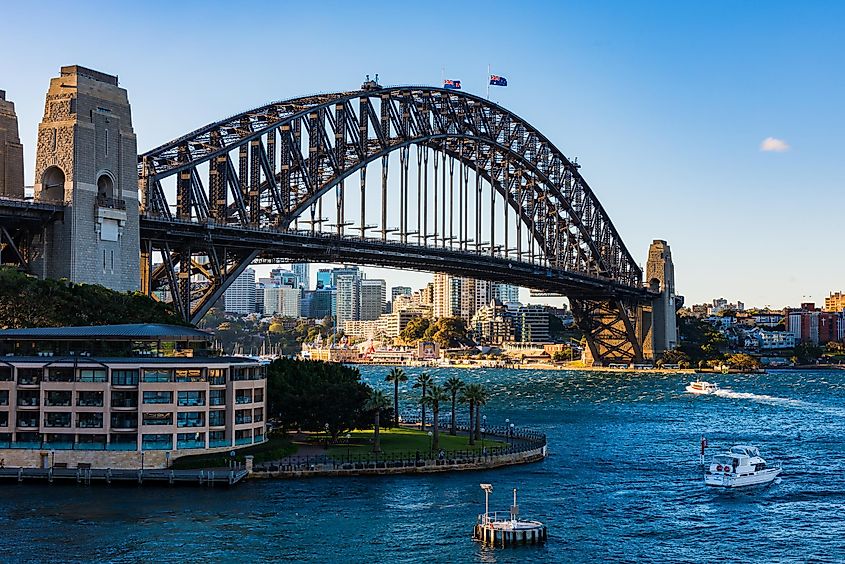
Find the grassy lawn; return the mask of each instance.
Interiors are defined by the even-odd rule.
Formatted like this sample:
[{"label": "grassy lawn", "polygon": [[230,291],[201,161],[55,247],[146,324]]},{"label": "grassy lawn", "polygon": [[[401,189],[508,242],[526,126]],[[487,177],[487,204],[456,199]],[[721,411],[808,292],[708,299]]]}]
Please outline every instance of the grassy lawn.
[{"label": "grassy lawn", "polygon": [[243,463],[246,455],[253,455],[255,464],[279,459],[297,452],[297,447],[288,440],[278,437],[271,437],[265,443],[236,450],[235,458],[230,457],[229,451],[220,453],[186,456],[176,459],[171,466],[175,469],[196,469],[222,467],[226,467],[231,459]]},{"label": "grassy lawn", "polygon": [[[404,428],[380,429],[380,440],[383,453],[414,453],[418,450],[425,457],[430,447],[430,439],[427,432]],[[372,452],[372,446],[373,430],[356,430],[351,432],[351,442],[348,451],[353,457],[358,454],[364,455]],[[469,450],[475,450],[480,451],[482,447],[480,439],[473,447],[468,444],[468,437],[464,435],[452,436],[447,433],[440,432],[440,448],[446,451]],[[347,446],[344,444],[345,438],[341,436],[340,445],[329,447],[328,455],[343,457],[347,455]],[[484,441],[484,448],[502,447],[507,446],[505,442],[492,440],[488,436]]]}]

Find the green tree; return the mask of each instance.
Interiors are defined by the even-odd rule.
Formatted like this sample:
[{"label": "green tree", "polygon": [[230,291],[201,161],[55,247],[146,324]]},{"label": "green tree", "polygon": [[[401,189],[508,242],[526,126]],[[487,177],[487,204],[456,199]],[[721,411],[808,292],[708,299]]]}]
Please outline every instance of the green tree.
[{"label": "green tree", "polygon": [[434,382],[432,377],[427,372],[422,372],[416,376],[414,383],[412,387],[421,389],[421,396],[420,400],[421,406],[421,430],[425,430],[426,414],[426,405],[423,401],[426,395],[427,388],[431,386]]},{"label": "green tree", "polygon": [[798,364],[814,364],[822,355],[824,351],[821,347],[810,342],[802,342],[794,347],[794,354],[798,360]]},{"label": "green tree", "polygon": [[268,366],[267,399],[268,415],[276,420],[283,430],[322,431],[327,427],[333,441],[342,433],[361,425],[368,425],[368,414],[365,405],[370,395],[370,388],[362,382],[359,371],[341,364],[316,361],[277,359]]},{"label": "green tree", "polygon": [[429,386],[427,395],[422,398],[422,403],[431,407],[433,418],[432,432],[433,434],[433,441],[432,446],[433,450],[439,450],[439,419],[440,405],[449,400],[450,396],[448,391],[443,387],[435,383]]},{"label": "green tree", "polygon": [[456,436],[456,403],[458,394],[464,389],[465,383],[459,378],[455,376],[452,376],[445,381],[444,389],[448,391],[451,397],[451,408],[450,431],[450,435]]},{"label": "green tree", "polygon": [[759,360],[753,356],[743,353],[729,355],[725,361],[732,367],[741,370],[757,370],[761,365]]},{"label": "green tree", "polygon": [[372,389],[366,402],[364,408],[368,411],[373,412],[374,422],[374,441],[373,452],[377,453],[381,453],[380,440],[380,416],[383,410],[389,408],[389,400],[381,390]]},{"label": "green tree", "polygon": [[415,317],[410,320],[404,329],[400,332],[400,337],[405,343],[415,344],[423,338],[429,328],[431,322],[429,318],[425,317]]},{"label": "green tree", "polygon": [[408,378],[406,372],[401,368],[395,367],[390,370],[385,379],[388,383],[393,383],[394,387],[394,423],[397,428],[399,425],[399,413],[398,402],[399,384],[402,383],[407,382]]}]

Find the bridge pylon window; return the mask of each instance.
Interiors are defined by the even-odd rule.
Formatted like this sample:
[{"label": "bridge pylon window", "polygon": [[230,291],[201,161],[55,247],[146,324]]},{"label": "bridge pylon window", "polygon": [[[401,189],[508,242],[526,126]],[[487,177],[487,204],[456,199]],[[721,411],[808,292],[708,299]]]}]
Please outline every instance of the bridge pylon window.
[{"label": "bridge pylon window", "polygon": [[41,194],[40,199],[51,202],[63,202],[65,197],[65,173],[57,166],[51,166],[46,169],[42,175],[41,190]]}]

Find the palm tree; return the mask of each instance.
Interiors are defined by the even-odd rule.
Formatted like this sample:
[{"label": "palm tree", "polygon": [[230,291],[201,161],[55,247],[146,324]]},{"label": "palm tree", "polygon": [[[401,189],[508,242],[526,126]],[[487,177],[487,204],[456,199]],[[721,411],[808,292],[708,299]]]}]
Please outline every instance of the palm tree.
[{"label": "palm tree", "polygon": [[390,370],[385,379],[385,381],[394,383],[394,414],[395,426],[399,427],[399,417],[398,402],[399,384],[402,383],[407,382],[408,378],[406,372],[401,368],[395,367]]},{"label": "palm tree", "polygon": [[475,418],[475,436],[476,440],[481,439],[481,423],[480,408],[482,405],[486,405],[489,400],[489,392],[480,384],[478,384],[478,391],[475,400],[475,407],[476,411]]},{"label": "palm tree", "polygon": [[[434,383],[433,378],[428,373],[424,372],[417,375],[414,383],[412,387],[415,388],[421,388],[421,401],[426,395],[427,388]],[[426,414],[425,405],[423,402],[421,412],[421,430],[425,429]]]},{"label": "palm tree", "polygon": [[476,398],[480,389],[480,384],[467,384],[462,391],[460,399],[461,403],[467,404],[469,408],[469,445],[471,446],[475,444],[475,440],[473,431],[474,427],[475,409]]},{"label": "palm tree", "polygon": [[421,399],[422,404],[431,406],[433,417],[433,435],[432,450],[439,450],[439,428],[438,421],[440,409],[440,404],[449,400],[450,396],[447,390],[439,385],[432,383],[428,389],[428,394]]},{"label": "palm tree", "polygon": [[451,412],[450,435],[456,435],[456,402],[458,393],[464,389],[465,383],[459,378],[455,376],[452,376],[445,382],[444,389],[451,394]]},{"label": "palm tree", "polygon": [[373,452],[377,453],[381,452],[380,441],[380,416],[381,410],[389,407],[389,400],[381,390],[372,389],[369,397],[365,405],[365,409],[368,411],[374,411],[374,441]]}]

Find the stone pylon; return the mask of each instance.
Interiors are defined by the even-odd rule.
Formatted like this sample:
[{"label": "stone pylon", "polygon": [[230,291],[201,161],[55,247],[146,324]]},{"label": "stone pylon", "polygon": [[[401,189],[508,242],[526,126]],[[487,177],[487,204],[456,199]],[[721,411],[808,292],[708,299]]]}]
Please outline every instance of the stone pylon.
[{"label": "stone pylon", "polygon": [[138,187],[136,138],[132,127],[130,106],[126,90],[119,87],[117,77],[78,66],[61,67],[60,76],[51,80],[42,121],[39,126],[35,171],[35,200],[65,204],[64,220],[52,224],[45,233],[43,262],[35,268],[40,275],[53,278],[67,278],[75,282],[99,284],[118,291],[137,290],[140,285],[140,260]]},{"label": "stone pylon", "polygon": [[6,92],[0,89],[0,197],[23,199],[24,195],[23,148],[19,138],[19,132],[17,118],[14,105],[11,101],[6,101]]},{"label": "stone pylon", "polygon": [[645,335],[644,341],[644,353],[645,357],[659,358],[665,351],[674,349],[678,343],[677,312],[678,298],[675,291],[674,268],[670,248],[667,242],[663,240],[654,240],[650,246],[645,276],[645,282],[648,288],[655,296],[651,306],[650,335]]}]

